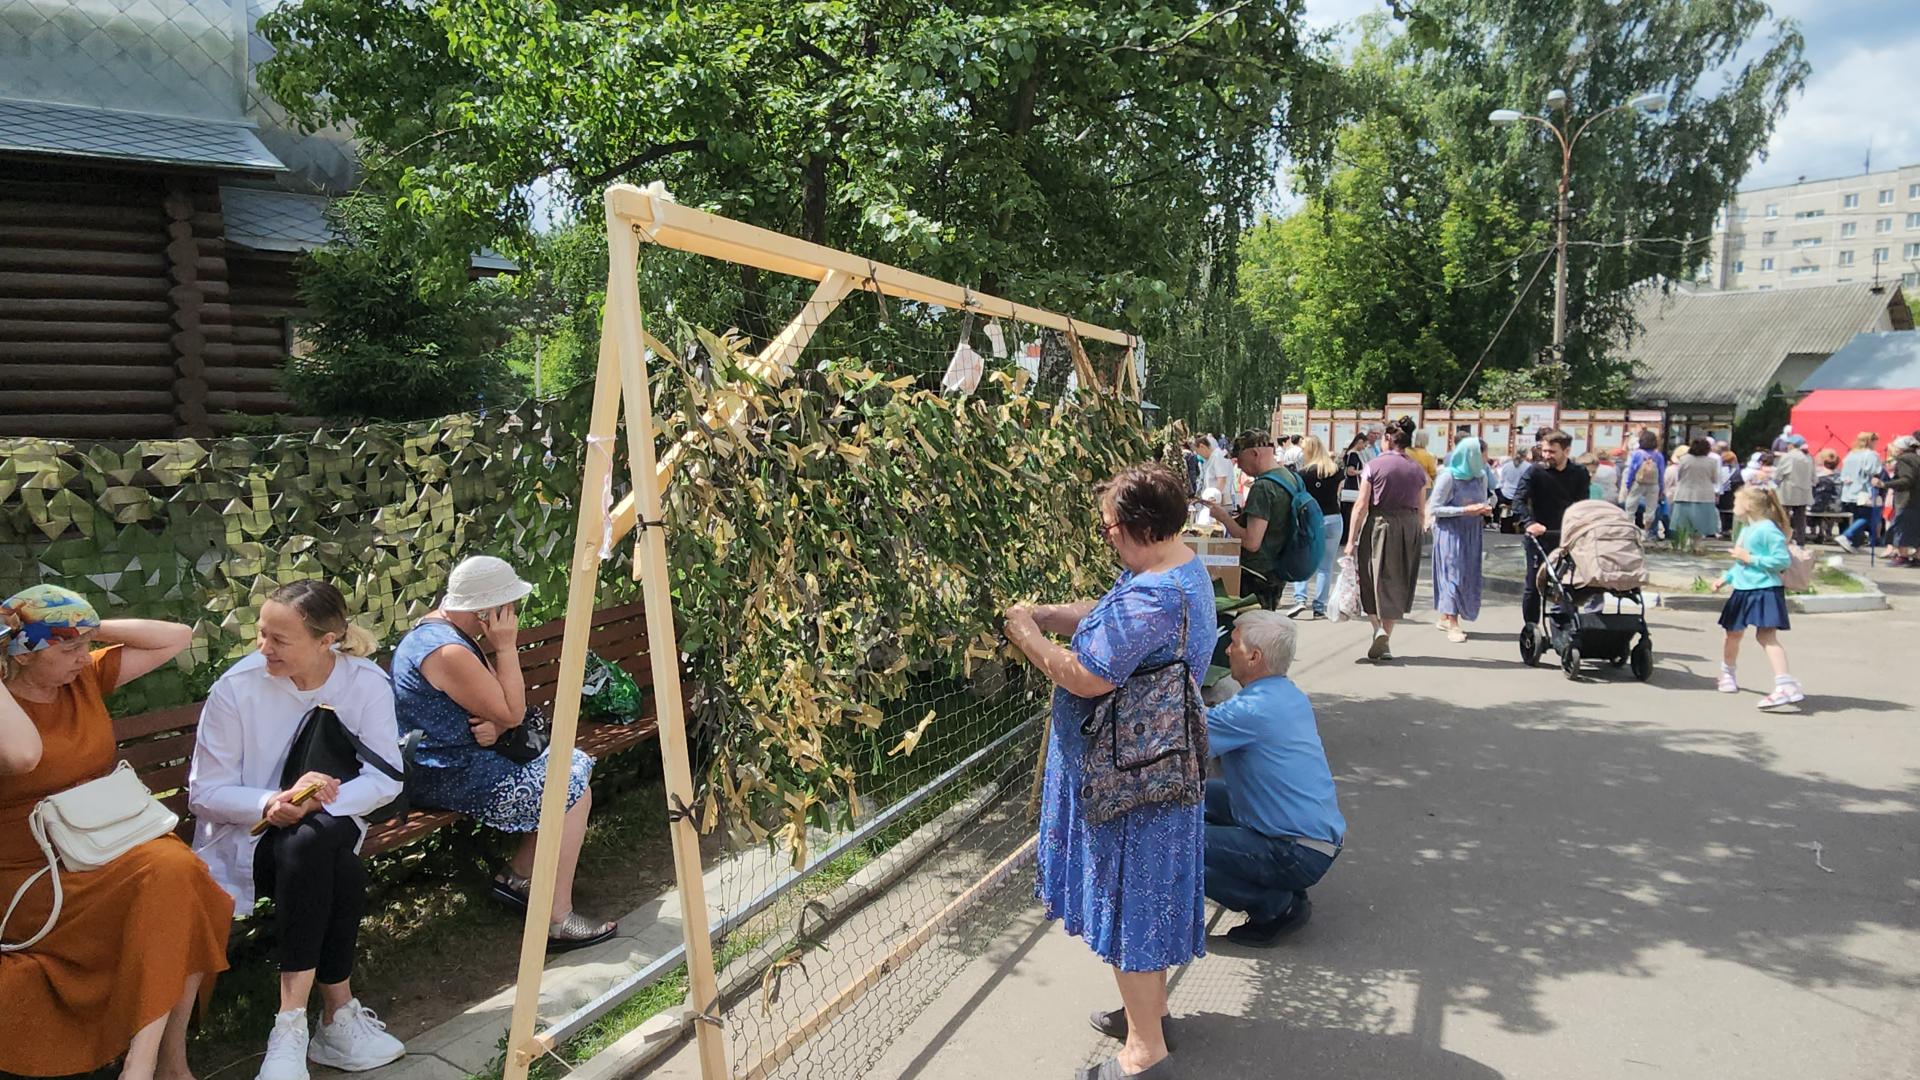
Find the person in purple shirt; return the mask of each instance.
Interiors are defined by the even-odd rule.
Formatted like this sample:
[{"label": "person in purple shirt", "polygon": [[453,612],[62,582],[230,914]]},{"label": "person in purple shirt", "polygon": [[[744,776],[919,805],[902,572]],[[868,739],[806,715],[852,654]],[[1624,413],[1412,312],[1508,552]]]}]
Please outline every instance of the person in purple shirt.
[{"label": "person in purple shirt", "polygon": [[1227,652],[1232,674],[1243,687],[1233,697],[1207,710],[1209,749],[1219,760],[1221,777],[1208,780],[1205,795],[1205,896],[1227,908],[1247,913],[1246,921],[1226,932],[1231,943],[1265,948],[1306,924],[1312,912],[1307,890],[1321,881],[1342,849],[1347,826],[1338,808],[1334,784],[1308,696],[1286,676],[1295,655],[1297,630],[1292,620],[1277,612],[1255,611],[1239,616]]}]

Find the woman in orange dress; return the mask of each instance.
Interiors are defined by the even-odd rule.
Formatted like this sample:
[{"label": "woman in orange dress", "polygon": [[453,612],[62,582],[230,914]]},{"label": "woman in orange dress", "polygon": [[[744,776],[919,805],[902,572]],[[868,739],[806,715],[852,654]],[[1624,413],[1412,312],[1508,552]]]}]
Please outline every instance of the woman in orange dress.
[{"label": "woman in orange dress", "polygon": [[[233,904],[185,843],[169,835],[138,846],[99,871],[60,874],[64,901],[51,931],[28,949],[0,954],[0,1010],[4,1010],[7,1035],[0,1039],[0,1071],[33,1077],[87,1073],[124,1057],[120,1075],[127,1080],[189,1080],[185,1024],[203,978],[223,970]],[[112,722],[104,699],[110,692],[172,659],[190,642],[190,627],[155,620],[101,620],[82,597],[58,587],[39,584],[0,604],[0,643],[5,644],[4,679],[0,681],[0,900],[9,901],[47,859],[29,830],[28,817],[40,799],[108,774],[117,760]],[[25,891],[0,940],[21,941],[36,933],[52,909],[52,890],[44,878]]]}]

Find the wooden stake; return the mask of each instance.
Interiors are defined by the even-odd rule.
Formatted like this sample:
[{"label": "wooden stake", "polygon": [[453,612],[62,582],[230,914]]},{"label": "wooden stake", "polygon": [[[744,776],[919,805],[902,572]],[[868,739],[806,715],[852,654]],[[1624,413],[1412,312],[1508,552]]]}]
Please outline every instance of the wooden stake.
[{"label": "wooden stake", "polygon": [[[542,1047],[533,1039],[559,858],[588,641],[596,598],[606,509],[600,496],[611,478],[612,453],[621,389],[617,359],[610,335],[602,334],[579,500],[563,640],[544,788],[508,1038],[504,1080],[523,1080]],[[614,273],[609,270],[609,290],[614,286]]]},{"label": "wooden stake", "polygon": [[[622,220],[610,202],[607,212],[611,282],[603,337],[615,337],[620,383],[624,390],[631,475],[642,527],[636,542],[636,575],[642,582],[661,751],[689,980],[689,996],[703,1080],[727,1080],[726,1051],[717,1019],[718,999],[698,834],[689,810],[695,802],[682,697],[677,637],[673,614],[651,400],[642,347],[641,312],[638,290],[638,237],[630,224]],[[572,691],[577,710],[578,687]]]},{"label": "wooden stake", "polygon": [[910,935],[898,943],[881,959],[795,1028],[742,1075],[741,1080],[763,1080],[796,1052],[805,1042],[853,1004],[904,958],[919,948],[943,927],[954,920],[977,900],[980,894],[997,883],[1022,859],[1032,854],[1037,845],[1037,836],[1029,838],[1014,852]]}]

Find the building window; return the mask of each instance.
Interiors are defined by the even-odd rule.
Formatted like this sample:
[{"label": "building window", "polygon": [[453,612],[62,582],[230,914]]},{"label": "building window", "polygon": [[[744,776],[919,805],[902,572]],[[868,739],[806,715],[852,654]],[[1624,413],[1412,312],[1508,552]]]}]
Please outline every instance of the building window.
[{"label": "building window", "polygon": [[1778,204],[1766,204],[1764,210],[1764,216],[1768,219],[1776,219],[1779,215],[1779,208]]},{"label": "building window", "polygon": [[1920,272],[1907,272],[1902,274],[1901,280],[1904,287],[1909,288],[1913,288],[1920,287]]},{"label": "building window", "polygon": [[1771,245],[1775,240],[1776,236],[1776,232],[1772,231],[1763,231],[1760,242],[1764,245]]},{"label": "building window", "polygon": [[1909,199],[1920,199],[1920,183],[1914,183],[1909,185],[1907,193]]},{"label": "building window", "polygon": [[1903,257],[1907,259],[1920,259],[1920,243],[1906,243],[1903,249]]},{"label": "building window", "polygon": [[1889,261],[1890,253],[1890,249],[1885,247],[1882,247],[1873,249],[1872,260],[1874,264],[1881,264]]},{"label": "building window", "polygon": [[1823,242],[1823,238],[1815,236],[1816,237],[1806,237],[1794,239],[1791,243],[1791,246],[1796,249],[1816,247],[1820,246]]},{"label": "building window", "polygon": [[1852,266],[1854,263],[1854,252],[1850,250],[1838,252],[1837,259],[1837,265],[1842,266]]},{"label": "building window", "polygon": [[1894,201],[1894,190],[1890,188],[1888,189],[1881,189],[1878,194],[1878,201],[1879,205],[1891,205]]},{"label": "building window", "polygon": [[1848,209],[1859,207],[1859,195],[1855,193],[1843,195],[1843,208]]},{"label": "building window", "polygon": [[1736,260],[1733,265],[1733,270],[1736,275],[1744,273],[1744,261]]},{"label": "building window", "polygon": [[1804,220],[1825,217],[1826,211],[1822,209],[1811,210],[1795,212],[1794,217],[1797,220]]},{"label": "building window", "polygon": [[1851,222],[1841,224],[1840,236],[1843,238],[1849,238],[1855,236],[1857,232],[1857,223]]},{"label": "building window", "polygon": [[1881,218],[1876,220],[1876,226],[1875,230],[1877,234],[1883,234],[1892,232],[1892,218]]},{"label": "building window", "polygon": [[1770,271],[1774,269],[1774,259],[1770,257],[1761,259],[1760,269],[1763,271]]},{"label": "building window", "polygon": [[1920,228],[1920,213],[1907,213],[1905,220],[1905,226],[1909,229]]},{"label": "building window", "polygon": [[1814,264],[1798,265],[1791,267],[1789,271],[1790,277],[1800,277],[1810,275],[1819,272],[1819,266]]},{"label": "building window", "polygon": [[1770,285],[1759,285],[1756,291],[1768,291],[1773,287]]}]

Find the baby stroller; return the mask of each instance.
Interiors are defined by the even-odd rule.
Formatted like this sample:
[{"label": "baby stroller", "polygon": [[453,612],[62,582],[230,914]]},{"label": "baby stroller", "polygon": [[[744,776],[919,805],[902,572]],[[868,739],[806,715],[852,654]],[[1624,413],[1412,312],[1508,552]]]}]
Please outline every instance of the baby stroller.
[{"label": "baby stroller", "polygon": [[[1519,641],[1522,658],[1531,667],[1549,649],[1557,654],[1568,678],[1578,678],[1583,660],[1607,660],[1615,667],[1629,664],[1634,677],[1643,682],[1651,676],[1653,658],[1642,590],[1647,581],[1641,533],[1625,509],[1601,500],[1585,500],[1568,507],[1563,518],[1560,544],[1550,553],[1544,553],[1536,584],[1544,601],[1540,622],[1522,628]],[[1606,596],[1615,597],[1614,612],[1603,611]],[[1637,612],[1624,612],[1625,601],[1635,603]],[[1539,549],[1539,540],[1529,534],[1525,541]]]}]

